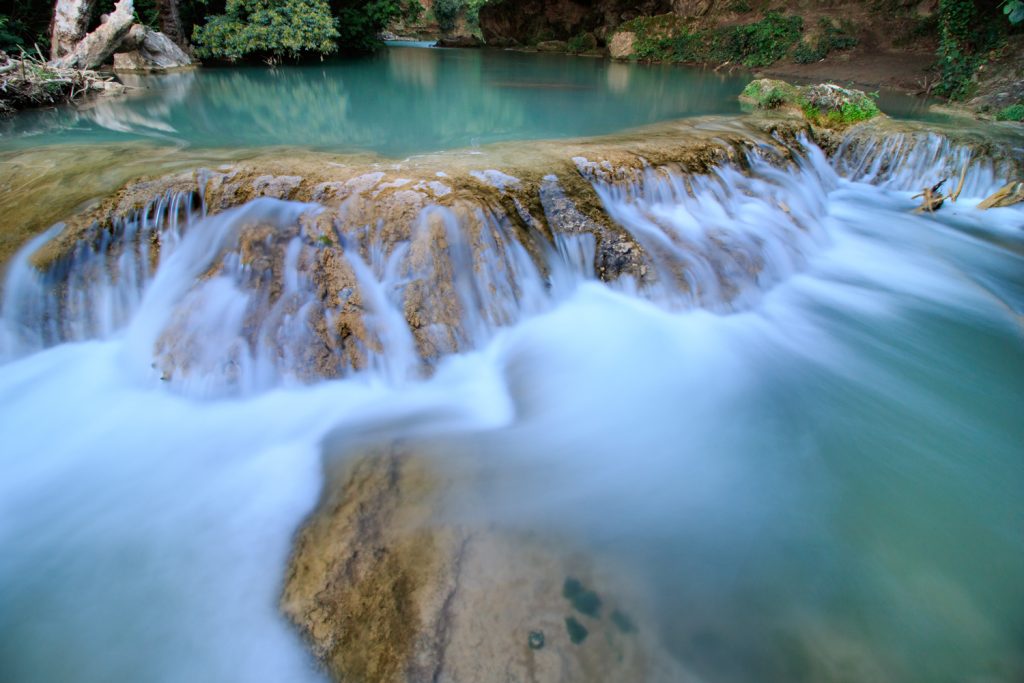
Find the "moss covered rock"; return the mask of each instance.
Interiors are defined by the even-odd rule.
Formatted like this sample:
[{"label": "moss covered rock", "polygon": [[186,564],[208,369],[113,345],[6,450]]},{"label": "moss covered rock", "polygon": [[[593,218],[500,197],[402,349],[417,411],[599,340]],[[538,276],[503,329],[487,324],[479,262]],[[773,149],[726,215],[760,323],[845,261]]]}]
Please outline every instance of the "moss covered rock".
[{"label": "moss covered rock", "polygon": [[759,79],[747,84],[740,96],[740,101],[746,105],[762,110],[787,110],[800,113],[812,123],[829,128],[844,128],[850,125],[872,119],[882,114],[872,96],[858,90],[829,83],[806,86],[796,86],[780,80]]}]

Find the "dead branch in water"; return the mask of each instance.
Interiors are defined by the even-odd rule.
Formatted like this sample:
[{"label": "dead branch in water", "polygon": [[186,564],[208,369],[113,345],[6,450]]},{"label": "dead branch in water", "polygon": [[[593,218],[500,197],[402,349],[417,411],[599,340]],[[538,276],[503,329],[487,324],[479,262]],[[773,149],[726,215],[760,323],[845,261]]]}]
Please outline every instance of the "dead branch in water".
[{"label": "dead branch in water", "polygon": [[930,188],[926,188],[916,195],[911,199],[922,199],[922,204],[915,211],[914,213],[933,212],[941,208],[947,200],[955,203],[962,192],[965,182],[967,170],[970,160],[964,162],[957,187],[953,192],[945,195],[941,194],[941,189],[947,180],[945,178]]},{"label": "dead branch in water", "polygon": [[977,208],[984,210],[991,208],[1006,207],[1017,203],[1024,202],[1024,182],[1020,181],[1011,181],[980,203]]},{"label": "dead branch in water", "polygon": [[60,67],[47,62],[41,55],[33,55],[23,50],[19,58],[0,52],[0,117],[22,108],[71,102],[90,92],[101,92],[119,89],[121,85],[112,77],[106,77],[94,71]]}]

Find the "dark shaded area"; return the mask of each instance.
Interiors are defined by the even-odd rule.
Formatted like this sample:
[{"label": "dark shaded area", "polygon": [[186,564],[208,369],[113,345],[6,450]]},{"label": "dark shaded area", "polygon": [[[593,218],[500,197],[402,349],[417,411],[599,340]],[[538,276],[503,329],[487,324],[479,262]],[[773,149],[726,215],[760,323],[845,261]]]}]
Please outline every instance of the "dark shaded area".
[{"label": "dark shaded area", "polygon": [[557,0],[553,2],[542,0],[497,0],[482,7],[479,13],[479,23],[485,42],[490,45],[501,46],[525,45],[550,40],[568,40],[583,33],[594,33],[599,41],[603,41],[610,29],[639,16],[659,14],[671,11],[672,3],[668,0],[643,0],[636,2],[625,0]]},{"label": "dark shaded area", "polygon": [[569,576],[565,581],[563,588],[563,595],[572,605],[576,610],[585,615],[597,618],[600,616],[600,610],[602,605],[602,601],[596,592],[589,589],[577,579]]}]

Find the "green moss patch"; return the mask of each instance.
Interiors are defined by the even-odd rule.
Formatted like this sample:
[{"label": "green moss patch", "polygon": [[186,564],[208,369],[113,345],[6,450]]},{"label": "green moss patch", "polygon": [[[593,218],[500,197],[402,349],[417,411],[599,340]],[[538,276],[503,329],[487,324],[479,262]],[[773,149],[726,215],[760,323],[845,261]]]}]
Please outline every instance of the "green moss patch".
[{"label": "green moss patch", "polygon": [[576,610],[582,614],[595,618],[599,617],[602,604],[601,600],[597,593],[585,587],[579,580],[569,576],[565,581],[563,587],[563,595],[572,605]]},{"label": "green moss patch", "polygon": [[589,634],[589,630],[576,619],[570,616],[565,619],[566,627],[569,636],[572,643],[578,645],[585,641]]}]

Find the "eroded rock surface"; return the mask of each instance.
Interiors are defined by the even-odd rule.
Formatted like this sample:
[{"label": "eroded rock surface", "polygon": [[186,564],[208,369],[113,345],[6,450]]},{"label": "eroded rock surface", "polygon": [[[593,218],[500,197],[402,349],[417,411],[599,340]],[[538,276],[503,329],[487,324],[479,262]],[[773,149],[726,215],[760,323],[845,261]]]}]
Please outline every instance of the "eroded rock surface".
[{"label": "eroded rock surface", "polygon": [[321,503],[297,537],[282,600],[283,611],[295,622],[336,681],[521,681],[526,682],[613,681],[684,681],[688,679],[658,646],[654,629],[623,578],[595,565],[587,555],[570,549],[572,545],[492,527],[469,525],[448,514],[444,506],[449,497],[475,496],[473,477],[463,468],[458,476],[446,470],[442,460],[390,445],[331,463]]},{"label": "eroded rock surface", "polygon": [[152,30],[140,24],[135,24],[122,42],[113,58],[115,71],[140,72],[165,71],[171,69],[186,67],[192,64],[191,58],[166,34]]}]

